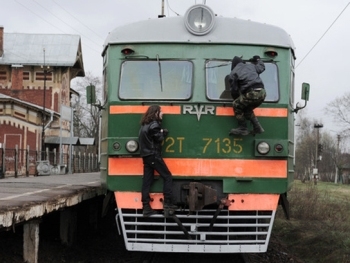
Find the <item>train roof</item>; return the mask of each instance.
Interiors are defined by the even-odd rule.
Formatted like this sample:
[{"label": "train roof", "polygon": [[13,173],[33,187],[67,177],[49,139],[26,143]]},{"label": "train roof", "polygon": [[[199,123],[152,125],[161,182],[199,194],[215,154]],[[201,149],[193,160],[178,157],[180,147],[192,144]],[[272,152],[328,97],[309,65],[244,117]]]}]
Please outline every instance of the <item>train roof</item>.
[{"label": "train roof", "polygon": [[187,30],[185,25],[184,16],[175,17],[152,19],[141,21],[118,27],[109,34],[105,42],[104,52],[108,45],[117,44],[156,43],[193,43],[197,44],[202,43],[231,44],[242,44],[263,45],[288,48],[295,50],[294,44],[290,36],[281,28],[266,24],[235,18],[215,17],[215,24],[210,32],[201,36],[192,34]]}]

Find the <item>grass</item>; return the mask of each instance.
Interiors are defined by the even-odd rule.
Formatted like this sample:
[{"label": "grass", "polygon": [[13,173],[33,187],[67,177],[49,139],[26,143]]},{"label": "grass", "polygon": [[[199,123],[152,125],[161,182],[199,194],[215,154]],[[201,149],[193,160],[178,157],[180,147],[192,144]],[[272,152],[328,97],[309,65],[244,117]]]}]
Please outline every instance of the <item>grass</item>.
[{"label": "grass", "polygon": [[291,220],[286,220],[281,207],[279,207],[274,228],[275,233],[280,236],[291,251],[306,263],[350,263],[350,185],[342,185],[331,183],[318,182],[315,186],[313,182],[302,183],[296,180],[292,189],[288,194],[288,199],[290,203]]}]

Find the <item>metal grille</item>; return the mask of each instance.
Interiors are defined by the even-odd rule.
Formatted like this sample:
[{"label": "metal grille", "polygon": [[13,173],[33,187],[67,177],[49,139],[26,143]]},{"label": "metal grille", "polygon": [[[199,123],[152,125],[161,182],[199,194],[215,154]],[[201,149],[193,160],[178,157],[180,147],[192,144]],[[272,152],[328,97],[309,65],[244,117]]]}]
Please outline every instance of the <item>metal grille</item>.
[{"label": "metal grille", "polygon": [[188,210],[180,210],[176,211],[177,218],[181,221],[182,225],[187,231],[188,235],[180,227],[173,218],[166,218],[161,214],[155,215],[145,219],[142,215],[142,210],[132,209],[118,209],[118,213],[116,217],[118,228],[120,222],[127,250],[144,251],[175,252],[218,253],[218,252],[227,253],[253,253],[266,252],[268,245],[275,215],[275,211],[236,211],[222,210],[210,227],[216,210],[202,210],[190,214]]}]

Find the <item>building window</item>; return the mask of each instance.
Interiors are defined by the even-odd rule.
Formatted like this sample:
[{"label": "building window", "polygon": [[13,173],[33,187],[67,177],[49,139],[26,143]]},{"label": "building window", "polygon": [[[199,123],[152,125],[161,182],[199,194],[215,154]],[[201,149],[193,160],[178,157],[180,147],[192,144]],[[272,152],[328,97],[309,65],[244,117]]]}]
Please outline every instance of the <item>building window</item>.
[{"label": "building window", "polygon": [[7,76],[6,71],[0,71],[0,80],[6,80],[7,78]]},{"label": "building window", "polygon": [[30,72],[23,72],[23,80],[30,80]]},{"label": "building window", "polygon": [[[36,76],[35,77],[36,81],[44,81],[44,72],[36,72]],[[46,81],[52,81],[52,72],[47,72],[46,75]]]}]

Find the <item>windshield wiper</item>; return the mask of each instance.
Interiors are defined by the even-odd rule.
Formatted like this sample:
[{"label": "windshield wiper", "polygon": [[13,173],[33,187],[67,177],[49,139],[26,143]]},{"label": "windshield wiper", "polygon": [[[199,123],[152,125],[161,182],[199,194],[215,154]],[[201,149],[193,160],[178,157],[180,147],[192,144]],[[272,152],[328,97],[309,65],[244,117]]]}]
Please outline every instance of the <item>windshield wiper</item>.
[{"label": "windshield wiper", "polygon": [[160,81],[161,92],[163,92],[162,76],[161,65],[161,64],[159,59],[159,55],[158,54],[156,55],[157,59],[159,71],[159,75]]}]

